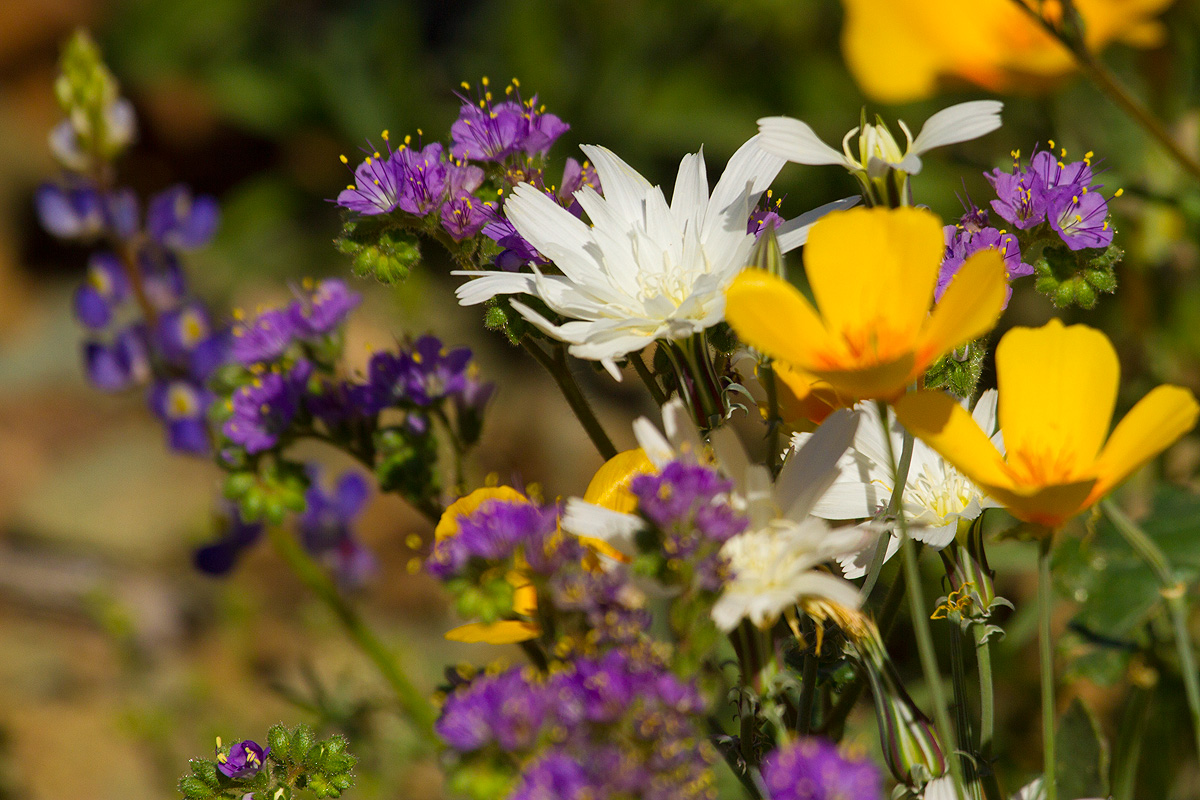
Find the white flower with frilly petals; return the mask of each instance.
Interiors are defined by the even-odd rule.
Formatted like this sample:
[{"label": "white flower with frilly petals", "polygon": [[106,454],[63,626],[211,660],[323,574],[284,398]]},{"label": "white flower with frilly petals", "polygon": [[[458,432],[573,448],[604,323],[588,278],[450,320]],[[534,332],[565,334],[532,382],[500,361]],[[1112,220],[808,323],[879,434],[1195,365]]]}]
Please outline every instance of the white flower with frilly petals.
[{"label": "white flower with frilly petals", "polygon": [[[912,457],[902,500],[902,508],[910,536],[936,549],[944,549],[955,537],[959,521],[976,519],[984,508],[999,506],[971,481],[920,440],[913,441]],[[826,519],[837,520],[874,517],[884,511],[890,502],[894,483],[889,452],[883,434],[877,407],[874,403],[863,403],[857,407],[864,416],[852,445],[840,461],[837,476],[829,490],[814,506],[812,514]],[[983,430],[994,433],[992,439],[1003,453],[1002,437],[997,431],[997,392],[991,389],[983,393],[971,414]],[[864,549],[839,560],[846,578],[858,578],[865,574],[878,543],[872,539]],[[903,443],[903,430],[889,407],[888,416],[894,455],[899,460]],[[900,540],[891,523],[881,529],[877,523],[869,522],[863,528],[891,531],[884,560],[890,559],[900,546]],[[801,448],[814,434],[796,434],[792,447]]]},{"label": "white flower with frilly petals", "polygon": [[[724,289],[746,265],[756,237],[746,232],[749,216],[759,198],[782,168],[784,160],[761,149],[756,135],[735,152],[710,197],[703,151],[683,157],[671,200],[610,150],[592,145],[581,147],[597,170],[605,195],[587,185],[573,194],[592,224],[586,224],[531,184],[518,184],[503,210],[520,235],[554,264],[563,274],[458,271],[452,274],[474,277],[456,291],[461,305],[475,305],[502,294],[532,294],[569,321],[559,325],[517,300],[511,305],[545,334],[569,344],[569,353],[583,359],[600,360],[619,380],[614,361],[659,339],[682,340],[724,319]],[[831,203],[782,225],[776,233],[785,252],[804,243],[812,223],[826,212],[855,204],[856,198]]]},{"label": "white flower with frilly petals", "polygon": [[[1004,106],[1000,101],[982,100],[958,104],[939,111],[928,119],[915,139],[903,121],[897,121],[907,140],[907,148],[902,152],[893,135],[882,122],[855,127],[843,139],[843,151],[839,152],[820,139],[810,126],[799,120],[785,116],[769,117],[758,120],[763,150],[793,162],[810,165],[841,165],[853,173],[866,175],[872,179],[880,177],[890,168],[912,175],[919,173],[922,167],[921,155],[935,148],[978,138],[1000,127],[1000,112]],[[860,134],[857,154],[852,153],[850,143],[855,134]]]}]

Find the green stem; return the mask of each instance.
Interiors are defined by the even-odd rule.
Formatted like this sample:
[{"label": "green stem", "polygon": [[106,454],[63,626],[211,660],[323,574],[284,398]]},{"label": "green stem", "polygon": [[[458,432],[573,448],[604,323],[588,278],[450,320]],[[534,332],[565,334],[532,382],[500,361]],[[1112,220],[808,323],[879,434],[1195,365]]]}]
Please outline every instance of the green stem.
[{"label": "green stem", "polygon": [[656,404],[661,407],[668,399],[651,371],[643,359],[643,354],[639,352],[635,354],[630,354],[630,360],[639,376],[647,388]]},{"label": "green stem", "polygon": [[[802,682],[798,708],[797,731],[803,736],[807,736],[811,733],[813,712],[816,695],[817,659],[814,642],[808,641],[803,661],[801,678]],[[805,617],[805,639],[810,638],[814,625],[810,618]]]},{"label": "green stem", "polygon": [[554,357],[547,353],[529,338],[521,340],[522,346],[553,378],[573,412],[601,456],[606,461],[615,456],[617,451],[593,411],[589,403],[571,374],[567,360],[565,350],[561,344],[556,345]]},{"label": "green stem", "polygon": [[765,361],[761,364],[762,382],[766,390],[768,407],[767,431],[768,464],[773,477],[777,477],[782,467],[781,458],[782,454],[779,441],[782,428],[782,422],[779,411],[779,404],[777,380],[773,366],[769,361]]},{"label": "green stem", "polygon": [[1137,685],[1130,694],[1119,730],[1120,734],[1113,758],[1112,775],[1112,800],[1134,800],[1137,770],[1145,732],[1151,717],[1153,691]]},{"label": "green stem", "polygon": [[1053,604],[1053,593],[1051,579],[1051,547],[1053,532],[1048,532],[1039,540],[1038,575],[1039,650],[1042,713],[1044,777],[1043,782],[1045,800],[1057,800],[1055,723],[1056,719],[1053,653],[1053,643],[1051,637],[1051,620]]},{"label": "green stem", "polygon": [[[922,670],[930,691],[936,728],[943,747],[950,749],[955,741],[947,707],[947,703],[939,669],[921,583],[916,545],[908,533],[906,517],[902,510],[896,516],[896,523],[900,533],[905,575],[908,586],[909,611],[917,642]],[[890,464],[895,478],[901,477],[900,466],[896,458],[887,421],[887,407],[880,402],[881,421]],[[947,760],[954,784],[956,796],[964,797],[963,769],[959,759],[953,752],[947,752]],[[893,503],[898,493],[902,495],[904,486],[897,480],[893,490]]]},{"label": "green stem", "polygon": [[974,623],[971,627],[976,646],[977,666],[980,694],[980,719],[978,748],[980,755],[990,758],[994,736],[994,714],[995,708],[994,689],[990,651],[990,644],[987,638],[987,626],[983,623]]},{"label": "green stem", "polygon": [[1016,5],[1027,13],[1046,31],[1063,45],[1070,53],[1078,66],[1092,82],[1122,110],[1157,141],[1175,161],[1195,178],[1200,179],[1200,163],[1184,152],[1165,128],[1144,105],[1131,95],[1117,80],[1114,74],[1105,67],[1086,46],[1082,39],[1059,29],[1036,10],[1021,0],[1012,0]]},{"label": "green stem", "polygon": [[290,532],[278,526],[270,526],[268,535],[275,549],[300,580],[336,614],[349,635],[375,665],[393,690],[403,711],[421,734],[424,741],[432,741],[436,712],[429,700],[410,680],[399,667],[396,658],[367,626],[352,606],[342,597],[333,581],[317,562],[313,560]]},{"label": "green stem", "polygon": [[1161,592],[1166,601],[1174,632],[1176,646],[1191,718],[1197,753],[1200,756],[1200,675],[1197,671],[1193,645],[1188,627],[1188,613],[1185,584],[1177,579],[1163,551],[1142,529],[1126,516],[1110,498],[1101,502],[1101,508],[1117,530],[1131,547],[1153,570],[1161,586]]},{"label": "green stem", "polygon": [[[893,489],[886,512],[888,518],[894,518],[903,513],[903,494],[910,468],[914,442],[913,434],[905,430],[903,437],[901,454],[898,464],[893,460]],[[890,534],[880,536],[859,595],[865,600],[869,597],[877,582],[885,560],[890,538]],[[890,428],[887,404],[880,401],[877,404],[885,439],[889,448],[889,455],[894,458],[891,452]]]}]

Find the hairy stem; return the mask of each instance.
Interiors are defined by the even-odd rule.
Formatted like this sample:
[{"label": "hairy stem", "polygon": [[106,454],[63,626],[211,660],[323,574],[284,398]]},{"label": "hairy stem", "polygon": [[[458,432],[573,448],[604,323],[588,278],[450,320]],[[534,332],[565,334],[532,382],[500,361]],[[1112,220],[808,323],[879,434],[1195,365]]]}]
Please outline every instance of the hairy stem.
[{"label": "hairy stem", "polygon": [[1045,800],[1057,800],[1055,721],[1056,716],[1053,653],[1053,643],[1051,639],[1051,620],[1053,604],[1053,591],[1051,581],[1051,547],[1053,532],[1048,533],[1039,541],[1038,578],[1039,649],[1042,713],[1044,777],[1043,782]]},{"label": "hairy stem", "polygon": [[429,699],[415,686],[399,666],[395,656],[363,621],[355,609],[342,597],[333,581],[317,562],[313,560],[290,532],[278,526],[270,526],[268,535],[275,549],[301,581],[334,612],[352,639],[375,665],[393,690],[402,710],[421,735],[422,742],[431,743],[437,714]]},{"label": "hairy stem", "polygon": [[595,447],[605,461],[615,456],[617,451],[596,416],[570,371],[566,356],[565,350],[561,344],[555,345],[553,357],[527,336],[521,341],[522,346],[553,378],[573,412]]}]

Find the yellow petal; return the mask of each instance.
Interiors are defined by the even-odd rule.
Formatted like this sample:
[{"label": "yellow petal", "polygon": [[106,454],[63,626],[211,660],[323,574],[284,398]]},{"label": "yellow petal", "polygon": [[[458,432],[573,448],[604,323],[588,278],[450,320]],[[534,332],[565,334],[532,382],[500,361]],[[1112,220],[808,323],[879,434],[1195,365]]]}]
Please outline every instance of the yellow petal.
[{"label": "yellow petal", "polygon": [[1002,257],[996,250],[988,249],[979,252],[968,258],[954,277],[930,316],[922,332],[916,360],[919,369],[923,370],[940,356],[990,331],[995,325],[1001,313],[1007,290],[1006,272]]},{"label": "yellow petal", "polygon": [[785,423],[794,424],[801,420],[806,420],[819,424],[835,410],[853,405],[854,400],[844,398],[827,382],[809,373],[781,362],[774,362],[773,368],[778,384],[779,413]]},{"label": "yellow petal", "polygon": [[1117,425],[1097,459],[1096,472],[1098,479],[1090,503],[1098,500],[1140,467],[1163,451],[1195,426],[1200,407],[1191,391],[1177,386],[1164,385],[1156,388],[1139,401]]},{"label": "yellow petal", "polygon": [[443,513],[435,529],[435,542],[457,534],[459,529],[459,520],[473,513],[484,503],[490,500],[498,500],[510,502],[528,502],[525,496],[508,486],[480,488],[452,503]]},{"label": "yellow petal", "polygon": [[878,348],[879,361],[895,358],[900,352],[910,350],[929,310],[945,245],[941,222],[928,209],[857,208],[829,214],[814,225],[804,251],[805,270],[824,324],[832,336]]},{"label": "yellow petal", "polygon": [[1051,528],[1059,528],[1090,505],[1089,497],[1096,482],[1092,478],[1080,481],[1032,488],[1026,487],[1020,492],[1011,492],[999,487],[980,486],[996,500],[1001,503],[1017,518]]},{"label": "yellow petal", "polygon": [[629,489],[630,482],[637,475],[655,473],[655,467],[640,447],[619,453],[604,463],[595,474],[587,487],[583,499],[587,502],[623,513],[631,513],[636,509],[637,499]]},{"label": "yellow petal", "polygon": [[842,48],[847,66],[865,93],[878,101],[891,104],[907,102],[932,96],[935,92],[937,75],[944,68],[942,52],[920,36],[919,29],[908,17],[908,11],[902,3],[873,0],[843,0],[845,20],[842,36]]},{"label": "yellow petal", "polygon": [[815,353],[827,351],[830,346],[830,338],[821,320],[807,299],[791,284],[762,270],[746,269],[737,276],[726,292],[726,319],[742,341],[762,352],[791,364],[803,367],[813,361]]},{"label": "yellow petal", "polygon": [[516,572],[510,572],[506,577],[507,581],[514,586],[512,606],[515,614],[527,616],[532,615],[537,611],[537,594],[535,586],[530,582],[526,576]]},{"label": "yellow petal", "polygon": [[1119,379],[1119,365],[1114,348],[1104,333],[1083,325],[1064,326],[1056,318],[1040,329],[1014,328],[1002,338],[995,353],[999,398],[998,416],[1010,465],[1017,471],[1034,475],[1041,484],[1060,484],[1095,476],[1094,461],[1107,434],[1114,407]]},{"label": "yellow petal", "polygon": [[942,392],[920,391],[905,395],[895,402],[894,409],[901,424],[937,452],[948,462],[981,487],[994,487],[999,490],[1010,491],[1016,489],[1001,454],[965,408],[954,398]]},{"label": "yellow petal", "polygon": [[471,623],[456,627],[443,635],[446,640],[470,643],[509,644],[530,640],[540,635],[541,631],[539,626],[533,623],[515,620],[504,620],[493,623]]},{"label": "yellow petal", "polygon": [[813,369],[812,373],[829,384],[839,396],[856,400],[865,399],[878,399],[891,400],[903,393],[914,376],[914,359],[912,353],[906,353],[894,360],[847,370],[829,370]]}]

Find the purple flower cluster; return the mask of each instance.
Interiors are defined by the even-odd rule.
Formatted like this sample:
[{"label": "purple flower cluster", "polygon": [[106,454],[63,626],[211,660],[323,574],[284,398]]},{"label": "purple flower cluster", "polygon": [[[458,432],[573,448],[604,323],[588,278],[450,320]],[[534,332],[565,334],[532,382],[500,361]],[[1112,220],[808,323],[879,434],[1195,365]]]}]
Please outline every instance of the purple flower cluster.
[{"label": "purple flower cluster", "polygon": [[438,541],[426,562],[426,569],[433,575],[443,580],[462,574],[473,564],[486,563],[489,568],[520,555],[525,570],[545,576],[553,575],[564,563],[581,560],[584,554],[583,547],[573,540],[562,536],[558,529],[558,509],[554,506],[543,507],[531,503],[490,500],[470,515],[459,520],[459,534]]},{"label": "purple flower cluster", "polygon": [[[1095,184],[1090,152],[1082,161],[1069,162],[1056,158],[1052,151],[1035,151],[1027,167],[1022,168],[1016,154],[1011,172],[994,170],[986,175],[998,197],[990,203],[995,213],[1020,230],[1027,230],[1046,222],[1071,250],[1107,247],[1114,239],[1106,199],[1099,191],[1103,185]],[[1061,159],[1067,157],[1065,148],[1061,153]]]},{"label": "purple flower cluster", "polygon": [[986,249],[996,249],[1003,259],[1009,284],[1004,305],[1005,308],[1012,294],[1011,281],[1034,273],[1034,268],[1022,261],[1020,246],[1016,235],[988,226],[988,212],[971,205],[958,224],[944,226],[945,250],[935,291],[935,299],[939,301],[953,279],[969,256]]},{"label": "purple flower cluster", "polygon": [[344,281],[337,279],[326,279],[316,283],[306,279],[297,293],[297,298],[285,307],[260,310],[252,319],[239,321],[234,325],[232,353],[234,360],[246,367],[273,362],[281,358],[294,341],[316,342],[336,332],[346,322],[351,312],[361,303],[361,296],[347,287]]},{"label": "purple flower cluster", "polygon": [[[457,241],[476,235],[492,216],[492,205],[480,200],[472,194],[483,184],[484,172],[482,168],[467,163],[463,157],[446,154],[443,144],[433,143],[417,149],[412,146],[410,137],[396,150],[391,149],[388,132],[384,130],[383,137],[387,151],[386,157],[374,149],[354,171],[354,182],[338,195],[336,204],[356,213],[369,216],[399,211],[420,217],[436,214],[445,231]],[[349,160],[342,155],[343,164]]]},{"label": "purple flower cluster", "polygon": [[248,383],[237,388],[226,403],[230,414],[222,429],[227,438],[251,455],[275,448],[301,409],[312,368],[311,362],[300,360],[289,369],[267,372],[256,376]]},{"label": "purple flower cluster", "polygon": [[210,448],[206,416],[213,397],[204,386],[208,378],[227,358],[229,332],[213,325],[206,308],[190,296],[178,259],[179,252],[204,246],[214,234],[220,213],[214,198],[194,195],[186,186],[174,186],[150,198],[143,218],[136,195],[128,189],[103,190],[83,175],[73,176],[66,185],[44,184],[34,197],[43,228],[60,238],[85,242],[101,241],[107,246],[90,255],[84,282],[74,296],[75,315],[89,333],[83,347],[85,371],[91,383],[104,391],[122,391],[149,383],[148,405],[164,424],[171,449],[204,456]]},{"label": "purple flower cluster", "polygon": [[693,684],[683,682],[663,667],[633,659],[618,649],[599,657],[577,659],[570,668],[543,678],[531,671],[515,669],[496,675],[480,677],[449,695],[435,730],[444,742],[465,757],[494,750],[529,758],[509,799],[633,796],[657,799],[713,796],[713,751],[699,731],[706,705]]},{"label": "purple flower cluster", "polygon": [[767,800],[882,800],[881,772],[869,761],[845,757],[832,742],[817,738],[807,738],[785,746],[769,754],[763,761],[762,776],[767,789]]},{"label": "purple flower cluster", "polygon": [[568,158],[559,187],[550,186],[542,170],[548,149],[571,127],[538,103],[537,97],[523,100],[516,79],[505,90],[504,99],[496,102],[485,78],[477,97],[459,96],[462,101],[458,118],[451,126],[451,144],[433,143],[413,148],[411,136],[397,149],[392,149],[387,131],[383,132],[386,154],[371,146],[363,162],[354,169],[354,181],[336,199],[337,204],[355,213],[369,216],[399,212],[426,220],[423,229],[436,224],[457,243],[481,234],[503,248],[494,261],[501,269],[515,270],[528,263],[548,263],[515,229],[503,215],[501,206],[507,190],[524,181],[532,184],[579,217],[583,212],[572,194],[586,184],[600,192],[600,183],[593,167]]}]

